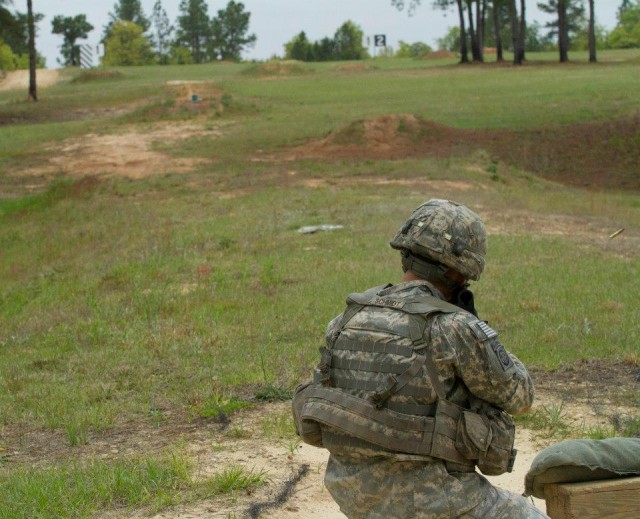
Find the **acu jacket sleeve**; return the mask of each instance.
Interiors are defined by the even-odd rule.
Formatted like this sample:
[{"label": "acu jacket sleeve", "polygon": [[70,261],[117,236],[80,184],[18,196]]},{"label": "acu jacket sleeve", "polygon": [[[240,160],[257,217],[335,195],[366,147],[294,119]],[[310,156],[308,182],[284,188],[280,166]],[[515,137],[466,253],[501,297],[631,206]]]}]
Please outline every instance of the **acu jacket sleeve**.
[{"label": "acu jacket sleeve", "polygon": [[442,328],[442,334],[446,336],[447,345],[454,350],[456,358],[455,367],[457,373],[472,394],[514,415],[526,412],[534,401],[534,389],[532,381],[525,367],[517,357],[506,350],[498,339],[498,334],[485,323],[464,312],[447,315],[443,322],[438,323]]}]

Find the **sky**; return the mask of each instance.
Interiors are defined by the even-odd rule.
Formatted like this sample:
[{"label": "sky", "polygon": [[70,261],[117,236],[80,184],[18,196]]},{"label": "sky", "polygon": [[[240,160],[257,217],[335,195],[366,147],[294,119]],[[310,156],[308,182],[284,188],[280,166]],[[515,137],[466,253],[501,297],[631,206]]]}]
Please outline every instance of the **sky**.
[{"label": "sky", "polygon": [[[332,36],[345,21],[350,20],[359,26],[371,43],[369,50],[374,56],[373,35],[385,34],[387,44],[397,50],[399,39],[409,43],[424,42],[435,48],[437,39],[445,35],[450,27],[457,25],[457,15],[455,11],[446,12],[432,9],[432,0],[424,0],[414,15],[410,18],[406,11],[401,12],[391,5],[391,0],[242,0],[246,11],[251,13],[249,32],[257,35],[256,45],[243,54],[244,59],[266,60],[273,56],[283,56],[285,43],[304,30],[309,40],[313,41]],[[46,59],[47,68],[57,68],[63,36],[51,34],[51,21],[55,15],[74,16],[85,13],[88,22],[95,27],[86,40],[77,40],[79,44],[89,44],[95,49],[103,33],[103,29],[109,20],[109,13],[114,11],[115,0],[33,0],[33,11],[43,14],[44,18],[38,26],[37,49]],[[610,31],[616,24],[616,12],[622,0],[596,0],[596,22]],[[527,0],[527,20],[545,22],[550,18],[536,7],[537,0]],[[178,15],[180,0],[160,0],[174,26]],[[211,0],[207,2],[209,17],[215,16],[217,11],[226,7],[228,0]],[[140,0],[145,15],[149,18],[156,0]],[[26,13],[26,2],[22,0],[13,0],[13,9]]]}]

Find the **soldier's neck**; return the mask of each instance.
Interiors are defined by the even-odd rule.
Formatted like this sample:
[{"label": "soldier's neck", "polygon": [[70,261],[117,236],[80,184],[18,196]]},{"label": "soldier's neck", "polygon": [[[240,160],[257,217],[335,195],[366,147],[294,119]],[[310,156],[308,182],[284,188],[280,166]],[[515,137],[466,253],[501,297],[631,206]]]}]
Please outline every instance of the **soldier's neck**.
[{"label": "soldier's neck", "polygon": [[418,281],[426,281],[430,283],[442,293],[446,300],[451,299],[452,295],[451,289],[442,283],[436,282],[431,280],[427,280],[416,275],[410,271],[406,271],[403,276],[401,280],[403,282]]}]

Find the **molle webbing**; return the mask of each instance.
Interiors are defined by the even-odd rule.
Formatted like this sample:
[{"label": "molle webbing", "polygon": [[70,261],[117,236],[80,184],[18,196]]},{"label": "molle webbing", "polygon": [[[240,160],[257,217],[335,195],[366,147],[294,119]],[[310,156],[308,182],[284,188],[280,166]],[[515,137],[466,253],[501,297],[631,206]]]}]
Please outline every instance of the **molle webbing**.
[{"label": "molle webbing", "polygon": [[[314,371],[314,382],[297,390],[292,401],[297,430],[305,442],[322,447],[326,435],[330,446],[338,448],[362,444],[363,448],[383,449],[393,452],[425,456],[444,460],[448,471],[457,472],[473,471],[476,464],[486,475],[495,475],[511,470],[515,452],[513,444],[515,430],[510,416],[503,412],[498,415],[483,408],[479,410],[463,409],[447,399],[447,391],[425,341],[425,330],[431,314],[458,312],[459,308],[432,296],[421,296],[395,299],[384,286],[359,294],[351,294],[337,332],[330,339],[326,348],[321,348],[322,360]],[[349,328],[348,323],[365,307],[380,307],[407,314],[409,319],[388,330],[367,315]],[[432,389],[437,395],[436,404],[430,404]],[[393,362],[387,357],[393,355]]]},{"label": "molle webbing", "polygon": [[460,415],[460,408],[447,402],[439,402],[435,416],[423,416],[409,415],[386,408],[378,409],[372,402],[343,392],[338,389],[314,386],[310,386],[304,390],[305,402],[301,409],[299,418],[301,422],[310,421],[322,424],[390,451],[429,456],[468,466],[473,465],[455,449],[456,427],[457,420]]},{"label": "molle webbing", "polygon": [[[356,379],[346,376],[339,374],[332,375],[331,379],[335,386],[344,389],[349,389],[359,391],[377,392],[380,388],[380,381]],[[424,396],[426,390],[422,387],[415,387],[410,385],[406,385],[395,393],[397,395],[408,396],[416,398]],[[314,382],[317,383],[321,381],[315,379],[317,371],[314,375]]]},{"label": "molle webbing", "polygon": [[400,444],[405,452],[430,455],[435,420],[431,417],[406,416],[387,409],[378,409],[370,402],[331,388],[310,387],[306,390],[307,403],[302,407],[301,420],[313,420],[382,447],[394,451],[398,451]]},{"label": "molle webbing", "polygon": [[352,340],[347,338],[341,337],[339,342],[334,343],[332,349],[335,350],[356,351],[360,351],[368,353],[383,353],[410,357],[414,353],[414,349],[412,346],[393,344],[395,343],[385,343],[369,341],[360,341]]},{"label": "molle webbing", "polygon": [[335,358],[332,359],[331,368],[340,370],[375,371],[381,373],[402,374],[405,370],[405,368],[395,360],[378,361],[355,359],[349,359]]},{"label": "molle webbing", "polygon": [[387,400],[394,394],[401,390],[415,377],[421,372],[425,359],[425,355],[416,355],[409,367],[403,371],[396,377],[391,375],[387,380],[387,386],[383,388],[379,388],[372,396],[372,399],[378,408],[382,407]]},{"label": "molle webbing", "polygon": [[[353,436],[347,436],[330,429],[325,429],[321,433],[323,446],[333,452],[346,448],[353,449],[373,450],[372,454],[376,456],[380,454],[380,447]],[[445,467],[449,473],[456,472],[471,473],[475,471],[475,465],[471,464],[467,462],[463,463],[455,463],[430,456],[420,455],[425,462],[430,459],[433,461],[440,461],[444,462]],[[393,453],[398,451],[389,451]]]},{"label": "molle webbing", "polygon": [[435,415],[437,404],[417,404],[392,402],[388,402],[385,407],[393,411],[404,414],[431,417]]},{"label": "molle webbing", "polygon": [[[323,359],[316,372],[316,381],[325,386],[330,386],[351,390],[372,392],[371,399],[379,409],[394,395],[402,395],[417,398],[424,397],[424,390],[412,390],[409,383],[420,374],[426,361],[424,336],[427,320],[422,317],[436,312],[450,312],[459,311],[457,307],[432,296],[418,296],[397,299],[384,293],[387,287],[376,287],[365,292],[350,294],[347,299],[348,305],[339,324],[339,332],[333,339],[328,349],[323,348]],[[354,339],[347,337],[343,332],[355,315],[366,307],[378,307],[406,313],[409,317],[408,335],[398,335],[411,341],[411,345],[388,342],[377,342],[366,338]],[[356,358],[346,358],[331,352],[360,352],[371,355],[368,359]],[[383,384],[379,379],[374,381],[366,376],[373,373],[389,375]],[[404,359],[380,359],[377,354],[400,356]]]}]

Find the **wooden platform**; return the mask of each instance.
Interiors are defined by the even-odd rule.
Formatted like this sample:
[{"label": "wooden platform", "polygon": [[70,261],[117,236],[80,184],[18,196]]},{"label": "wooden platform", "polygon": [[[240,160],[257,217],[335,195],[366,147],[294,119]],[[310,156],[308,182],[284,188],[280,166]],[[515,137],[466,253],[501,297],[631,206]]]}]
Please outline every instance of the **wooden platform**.
[{"label": "wooden platform", "polygon": [[545,486],[546,503],[547,515],[554,519],[640,519],[640,477],[631,477],[607,480],[562,484],[551,484]]}]

